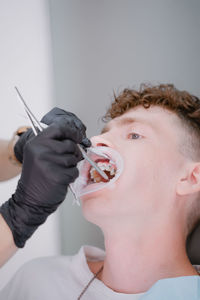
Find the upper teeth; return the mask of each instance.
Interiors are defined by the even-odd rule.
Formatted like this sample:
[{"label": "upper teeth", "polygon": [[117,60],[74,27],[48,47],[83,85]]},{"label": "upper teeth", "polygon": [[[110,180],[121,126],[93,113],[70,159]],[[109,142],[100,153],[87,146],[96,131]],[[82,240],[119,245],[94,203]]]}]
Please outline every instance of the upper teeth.
[{"label": "upper teeth", "polygon": [[[115,174],[115,170],[113,166],[111,164],[100,162],[97,163],[97,164],[100,169],[104,171],[107,170],[105,171],[110,171],[110,174],[113,175]],[[92,167],[90,171],[90,175],[95,169],[93,167]]]}]

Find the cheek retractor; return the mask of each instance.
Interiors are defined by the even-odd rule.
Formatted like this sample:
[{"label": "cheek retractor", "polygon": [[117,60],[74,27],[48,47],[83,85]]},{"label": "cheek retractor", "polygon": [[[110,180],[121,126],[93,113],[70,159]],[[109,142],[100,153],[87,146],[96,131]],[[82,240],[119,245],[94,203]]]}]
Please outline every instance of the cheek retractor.
[{"label": "cheek retractor", "polygon": [[[123,170],[123,160],[120,154],[115,150],[111,148],[101,146],[103,147],[92,147],[87,149],[87,154],[92,160],[96,162],[99,167],[108,175],[109,179],[107,180],[103,179],[98,173],[98,176],[95,172],[85,159],[78,164],[79,176],[75,181],[75,182],[70,185],[77,200],[83,196],[111,186],[119,177]],[[76,201],[77,205],[80,202]]]}]

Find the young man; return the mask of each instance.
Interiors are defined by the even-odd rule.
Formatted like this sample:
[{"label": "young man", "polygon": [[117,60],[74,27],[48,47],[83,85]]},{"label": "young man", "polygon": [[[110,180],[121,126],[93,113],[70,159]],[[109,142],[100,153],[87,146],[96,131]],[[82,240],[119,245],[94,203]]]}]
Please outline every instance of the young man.
[{"label": "young man", "polygon": [[35,260],[23,267],[9,284],[0,294],[0,298],[9,300],[14,299],[26,300],[41,299],[90,299],[94,300],[111,299],[173,300],[200,299],[200,278],[198,272],[198,266],[194,267],[190,262],[186,252],[186,239],[199,220],[200,212],[199,192],[200,188],[200,100],[186,92],[179,91],[172,85],[161,85],[153,87],[143,86],[139,91],[126,89],[116,98],[105,116],[110,120],[100,135],[92,138],[92,145],[96,147],[103,146],[113,148],[121,154],[124,162],[124,169],[120,177],[111,187],[102,189],[82,197],[82,207],[85,218],[102,229],[105,239],[105,253],[99,249],[92,247],[83,247],[75,257],[48,258]]}]

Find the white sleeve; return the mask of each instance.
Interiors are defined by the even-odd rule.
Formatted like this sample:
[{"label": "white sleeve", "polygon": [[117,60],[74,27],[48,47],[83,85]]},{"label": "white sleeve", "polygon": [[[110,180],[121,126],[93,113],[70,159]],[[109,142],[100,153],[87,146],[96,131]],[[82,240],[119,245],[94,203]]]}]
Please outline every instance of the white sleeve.
[{"label": "white sleeve", "polygon": [[31,279],[31,270],[29,267],[30,263],[28,263],[21,267],[16,273],[6,286],[0,291],[0,300],[24,300],[31,299],[28,295],[30,287]]},{"label": "white sleeve", "polygon": [[[10,281],[0,292],[0,300],[41,300],[48,299],[49,292],[51,295],[51,284],[49,279],[50,275],[48,271],[44,265],[47,263],[43,263],[43,259],[35,259],[25,264],[18,270],[14,276]],[[45,297],[43,297],[44,295],[45,293]],[[51,299],[50,295],[49,299]]]},{"label": "white sleeve", "polygon": [[62,300],[71,299],[75,299],[67,297],[68,291],[71,286],[71,272],[68,266],[68,259],[60,257],[61,258],[53,257],[46,257],[44,258],[38,258],[31,261],[23,265],[10,281],[0,292],[0,300],[47,300],[64,299]]}]

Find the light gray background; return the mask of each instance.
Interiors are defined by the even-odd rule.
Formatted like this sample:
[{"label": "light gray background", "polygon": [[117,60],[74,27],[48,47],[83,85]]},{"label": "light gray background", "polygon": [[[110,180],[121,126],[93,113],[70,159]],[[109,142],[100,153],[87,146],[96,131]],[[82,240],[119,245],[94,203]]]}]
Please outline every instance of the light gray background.
[{"label": "light gray background", "polygon": [[[55,81],[55,104],[60,107],[75,112],[88,127],[88,137],[100,132],[101,123],[97,121],[105,112],[110,102],[113,90],[118,91],[125,87],[138,86],[141,82],[164,83],[173,83],[180,89],[185,89],[199,96],[200,92],[200,17],[200,0],[194,0],[72,0],[50,0],[50,11]],[[82,218],[80,208],[71,205],[72,199],[69,194],[68,199],[62,206],[60,210],[61,217],[62,245],[62,252],[70,254],[76,252],[82,244],[91,244],[103,247],[103,238],[99,229],[88,223]]]},{"label": "light gray background", "polygon": [[[17,85],[29,105],[38,118],[40,118],[53,107],[53,75],[51,38],[49,12],[49,4],[48,0],[19,0],[15,1],[11,0],[0,0],[0,99],[1,103],[0,134],[0,138],[10,139],[17,128],[23,125],[29,125],[22,106],[17,98],[14,86]],[[19,267],[24,263],[36,257],[52,255],[58,255],[60,252],[60,234],[58,213],[51,215],[48,219],[27,242],[25,247],[17,252],[0,270],[0,289],[7,283]],[[0,183],[0,205],[10,198],[15,190],[19,176],[9,180]]]}]

